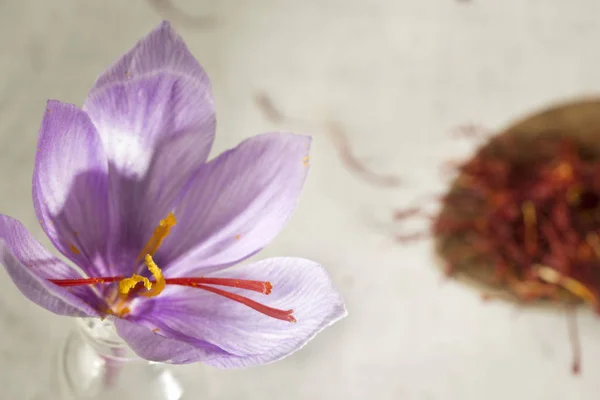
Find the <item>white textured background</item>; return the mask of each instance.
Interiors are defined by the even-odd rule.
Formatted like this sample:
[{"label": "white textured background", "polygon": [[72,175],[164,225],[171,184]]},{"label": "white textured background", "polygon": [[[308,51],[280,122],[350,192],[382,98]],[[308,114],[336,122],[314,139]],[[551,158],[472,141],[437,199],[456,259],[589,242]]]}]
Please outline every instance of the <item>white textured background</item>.
[{"label": "white textured background", "polygon": [[[371,223],[374,214],[383,219],[394,207],[441,188],[438,167],[443,161],[465,153],[468,147],[451,139],[450,129],[469,121],[497,129],[529,111],[559,99],[600,92],[600,2],[593,0],[174,0],[172,4],[190,15],[211,15],[215,22],[209,27],[175,13],[158,0],[0,0],[0,212],[19,218],[42,240],[31,203],[31,179],[37,132],[47,97],[80,104],[95,78],[105,67],[164,18],[172,19],[191,49],[212,77],[219,119],[216,150],[224,149],[255,133],[282,128],[312,133],[315,138],[311,174],[298,211],[281,236],[260,256],[299,255],[318,260],[328,268],[346,300],[351,316],[319,336],[307,348],[282,362],[252,370],[220,371],[199,365],[183,368],[206,399],[427,399],[598,399],[600,388],[600,317],[582,311],[579,318],[584,352],[583,375],[574,378],[570,373],[570,353],[564,315],[517,309],[514,305],[480,302],[479,295],[454,283],[443,283],[434,267],[428,242],[406,248],[395,244],[386,230]],[[0,399],[32,399],[48,390],[47,377],[53,365],[51,359],[73,322],[46,312],[23,298],[0,269]],[[358,156],[376,170],[402,174],[408,181],[401,189],[377,189],[363,182],[344,167],[324,127],[328,119],[343,125]],[[274,123],[263,115],[255,102],[256,93],[267,93],[283,112],[305,122]]]}]

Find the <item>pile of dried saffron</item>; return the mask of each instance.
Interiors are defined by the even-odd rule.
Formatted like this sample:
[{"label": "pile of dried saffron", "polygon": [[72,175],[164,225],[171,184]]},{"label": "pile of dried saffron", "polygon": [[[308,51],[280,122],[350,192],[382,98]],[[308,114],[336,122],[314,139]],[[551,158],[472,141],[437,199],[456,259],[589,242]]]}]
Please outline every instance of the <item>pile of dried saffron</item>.
[{"label": "pile of dried saffron", "polygon": [[522,301],[547,300],[562,302],[584,301],[600,311],[600,103],[588,102],[554,109],[536,116],[493,138],[478,151],[475,156],[459,167],[459,173],[449,192],[443,197],[441,213],[434,219],[432,229],[436,240],[438,252],[447,264],[449,273],[465,276],[491,289],[498,289]]}]

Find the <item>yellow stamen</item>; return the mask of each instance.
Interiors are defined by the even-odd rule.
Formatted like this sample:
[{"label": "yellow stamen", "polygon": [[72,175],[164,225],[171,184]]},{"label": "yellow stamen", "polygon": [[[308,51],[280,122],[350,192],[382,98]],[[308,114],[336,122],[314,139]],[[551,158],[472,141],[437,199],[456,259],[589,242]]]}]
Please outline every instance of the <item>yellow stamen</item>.
[{"label": "yellow stamen", "polygon": [[121,301],[117,308],[120,315],[129,311],[127,308],[124,308],[127,302],[127,296],[132,289],[140,282],[142,282],[147,291],[139,294],[148,297],[154,297],[161,293],[165,287],[166,283],[161,270],[153,260],[152,256],[158,249],[163,241],[169,233],[172,226],[176,225],[177,221],[173,213],[169,213],[165,219],[161,220],[159,224],[155,229],[153,234],[136,259],[136,263],[144,259],[147,266],[156,281],[152,282],[147,278],[134,273],[130,278],[125,278],[119,281],[119,292],[121,296]]},{"label": "yellow stamen", "polygon": [[561,286],[574,295],[580,298],[584,301],[595,306],[598,306],[598,300],[594,294],[584,285],[575,279],[565,276],[555,269],[546,266],[540,265],[535,268],[540,279],[546,282]]},{"label": "yellow stamen", "polygon": [[[129,278],[125,278],[119,281],[119,291],[121,295],[126,296],[138,283],[142,282],[147,291],[139,294],[148,297],[153,297],[159,295],[164,290],[166,283],[161,270],[148,253],[145,257],[145,262],[148,268],[155,280],[155,282],[151,282],[148,278],[135,274],[134,274]],[[122,304],[117,308],[120,308],[125,302],[123,297]]]},{"label": "yellow stamen", "polygon": [[307,156],[309,155],[305,156],[302,160],[303,165],[305,166],[309,166],[309,156]]},{"label": "yellow stamen", "polygon": [[138,283],[143,282],[143,284],[147,290],[151,289],[153,285],[147,278],[136,274],[134,274],[129,278],[125,278],[119,281],[119,292],[124,295],[128,294],[130,290],[134,288]]},{"label": "yellow stamen", "polygon": [[156,227],[152,236],[137,257],[136,262],[140,262],[147,255],[151,256],[155,254],[162,242],[166,237],[169,233],[172,226],[176,225],[177,221],[173,213],[169,213],[165,219],[161,220],[158,226]]},{"label": "yellow stamen", "polygon": [[153,260],[150,254],[145,255],[145,262],[149,270],[152,274],[156,281],[152,284],[152,288],[146,292],[140,294],[147,297],[153,297],[158,295],[165,289],[166,283],[163,275],[161,270],[158,266]]}]

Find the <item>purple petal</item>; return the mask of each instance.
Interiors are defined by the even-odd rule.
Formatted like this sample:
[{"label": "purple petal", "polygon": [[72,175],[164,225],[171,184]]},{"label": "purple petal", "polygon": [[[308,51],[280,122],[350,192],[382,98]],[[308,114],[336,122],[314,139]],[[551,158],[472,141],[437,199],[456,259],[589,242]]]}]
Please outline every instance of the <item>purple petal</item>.
[{"label": "purple petal", "polygon": [[136,43],[134,47],[121,57],[100,76],[95,83],[92,92],[108,87],[142,77],[146,77],[161,73],[188,78],[198,86],[204,88],[203,92],[212,103],[209,87],[209,80],[202,68],[190,52],[183,40],[173,28],[169,22],[164,21],[159,25],[153,31]]},{"label": "purple petal", "polygon": [[77,288],[77,290],[70,291],[51,283],[46,279],[74,279],[82,277],[76,271],[53,256],[27,232],[26,228],[18,221],[6,216],[0,215],[0,261],[15,284],[27,298],[44,308],[56,314],[82,317],[87,316],[99,316],[96,307],[100,301],[90,288]]},{"label": "purple petal", "polygon": [[101,256],[105,254],[106,239],[109,235],[108,215],[108,164],[97,132],[86,113],[74,106],[56,101],[49,101],[41,126],[33,180],[33,196],[36,213],[44,230],[56,248],[86,271],[90,276],[110,275],[109,268],[104,266]]},{"label": "purple petal", "polygon": [[171,332],[160,329],[166,335],[184,341],[188,338],[209,343],[221,349],[226,353],[213,355],[207,360],[200,355],[195,356],[197,361],[202,361],[218,367],[232,368],[263,364],[280,359],[301,348],[320,331],[346,315],[346,311],[341,297],[334,287],[325,270],[319,265],[308,260],[289,258],[274,258],[241,267],[225,270],[211,276],[267,281],[273,284],[272,294],[268,295],[237,289],[224,288],[262,303],[270,307],[286,310],[293,309],[296,323],[271,318],[237,302],[203,290],[194,288],[169,286],[157,298],[141,300],[133,307],[131,317],[140,323],[152,324],[158,327],[167,327]]},{"label": "purple petal", "polygon": [[163,23],[135,46],[100,77],[89,94],[84,107],[98,130],[109,161],[111,172],[111,219],[114,233],[109,244],[112,262],[129,268],[161,219],[165,218],[173,205],[174,200],[195,170],[206,161],[214,138],[215,128],[214,106],[208,78],[183,41],[168,23]]},{"label": "purple petal", "polygon": [[185,364],[195,362],[201,360],[208,360],[213,359],[225,353],[214,346],[199,342],[195,345],[176,339],[166,337],[158,333],[153,332],[148,327],[122,319],[115,319],[114,323],[118,333],[128,344],[133,351],[139,356],[145,359],[158,362],[162,362],[174,364]]},{"label": "purple petal", "polygon": [[278,234],[293,212],[302,189],[308,170],[308,155],[311,141],[310,137],[290,134],[272,133],[257,136],[244,141],[237,147],[224,153],[204,166],[189,184],[189,188],[174,212],[179,222],[163,244],[157,255],[157,260],[170,277],[203,273],[239,262],[263,248]]}]

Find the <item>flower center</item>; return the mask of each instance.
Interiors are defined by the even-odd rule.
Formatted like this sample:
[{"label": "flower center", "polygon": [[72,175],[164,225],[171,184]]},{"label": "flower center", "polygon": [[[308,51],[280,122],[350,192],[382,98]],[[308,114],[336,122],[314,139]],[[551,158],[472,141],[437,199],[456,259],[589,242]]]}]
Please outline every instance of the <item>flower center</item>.
[{"label": "flower center", "polygon": [[170,232],[171,227],[176,225],[177,221],[172,211],[165,219],[161,220],[155,229],[152,236],[141,251],[136,259],[136,264],[144,259],[145,264],[155,280],[154,282],[143,276],[134,273],[131,277],[121,279],[119,282],[119,292],[121,296],[127,297],[130,291],[136,287],[141,282],[147,291],[139,293],[146,297],[153,297],[159,295],[165,287],[165,280],[161,270],[152,258],[164,240]]},{"label": "flower center", "polygon": [[[248,290],[269,295],[274,287],[269,281],[244,280],[213,277],[191,277],[165,278],[161,270],[152,258],[170,231],[171,227],[177,224],[177,220],[172,212],[167,217],[160,221],[153,234],[136,259],[136,265],[142,260],[152,275],[153,281],[148,278],[135,273],[128,277],[119,276],[111,277],[96,277],[77,279],[49,279],[50,282],[62,287],[68,287],[84,285],[90,285],[119,282],[115,297],[108,304],[116,304],[115,310],[107,311],[121,317],[131,312],[127,306],[130,295],[134,293],[147,297],[156,297],[165,289],[166,285],[172,285],[185,286],[204,290],[237,302],[275,319],[291,322],[296,322],[292,309],[288,310],[282,310],[270,307],[236,293],[229,292],[213,286],[222,286]],[[138,286],[141,282],[142,287]]]},{"label": "flower center", "polygon": [[164,290],[166,283],[161,270],[153,260],[149,253],[145,257],[145,263],[151,273],[155,279],[155,282],[151,282],[148,278],[141,276],[137,274],[133,274],[130,278],[124,278],[119,281],[119,291],[121,295],[127,295],[137,284],[141,282],[147,290],[146,292],[141,292],[140,294],[147,297],[153,297],[159,295]]}]

